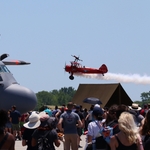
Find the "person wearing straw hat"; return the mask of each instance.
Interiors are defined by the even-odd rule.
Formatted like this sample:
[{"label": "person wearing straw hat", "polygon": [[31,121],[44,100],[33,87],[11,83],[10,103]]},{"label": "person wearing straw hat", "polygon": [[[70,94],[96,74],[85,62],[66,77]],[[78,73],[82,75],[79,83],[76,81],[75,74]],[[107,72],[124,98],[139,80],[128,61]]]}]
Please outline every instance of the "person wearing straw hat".
[{"label": "person wearing straw hat", "polygon": [[139,107],[139,105],[135,103],[131,103],[133,104],[130,106],[129,105],[129,109],[136,111],[138,111],[142,109],[143,108]]},{"label": "person wearing straw hat", "polygon": [[26,146],[27,144],[27,150],[36,150],[37,148],[36,146],[34,147],[31,146],[32,135],[35,130],[35,129],[39,127],[41,123],[39,115],[34,111],[33,111],[29,117],[29,121],[28,122],[23,124],[23,125],[25,128],[22,139],[22,146]]},{"label": "person wearing straw hat", "polygon": [[143,108],[139,107],[139,105],[135,103],[132,103],[131,107],[130,105],[129,108],[130,109],[129,112],[135,116],[134,119],[135,117],[135,121],[138,127],[139,125],[140,127],[141,121],[145,118],[140,114],[140,110]]}]

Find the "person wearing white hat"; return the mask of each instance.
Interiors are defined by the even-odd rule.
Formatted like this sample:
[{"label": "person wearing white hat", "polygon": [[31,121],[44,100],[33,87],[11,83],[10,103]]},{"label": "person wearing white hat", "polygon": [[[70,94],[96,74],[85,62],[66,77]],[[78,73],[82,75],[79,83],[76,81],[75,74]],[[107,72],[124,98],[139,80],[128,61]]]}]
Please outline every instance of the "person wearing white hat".
[{"label": "person wearing white hat", "polygon": [[129,109],[136,111],[138,111],[142,109],[143,108],[139,107],[139,105],[135,103],[132,103],[132,106],[129,106]]},{"label": "person wearing white hat", "polygon": [[38,148],[36,147],[32,147],[31,145],[32,135],[35,130],[35,129],[39,127],[41,123],[39,114],[37,114],[34,110],[29,117],[29,121],[26,123],[22,125],[26,128],[25,129],[23,133],[22,142],[22,146],[26,146],[27,144],[27,150],[35,150]]},{"label": "person wearing white hat", "polygon": [[99,107],[100,109],[100,105],[99,104],[95,104],[94,107],[94,108]]},{"label": "person wearing white hat", "polygon": [[60,145],[60,141],[56,131],[57,121],[55,117],[51,117],[44,111],[43,111],[39,113],[40,120],[41,122],[40,126],[36,129],[32,135],[32,139],[31,143],[32,147],[35,147],[36,145],[37,149],[36,150],[39,148],[43,148],[52,149],[54,150],[56,145],[56,147],[59,147]]},{"label": "person wearing white hat", "polygon": [[145,118],[140,114],[140,110],[143,108],[139,107],[139,105],[135,103],[132,103],[131,107],[130,105],[129,108],[130,109],[129,112],[135,116],[135,121],[137,124],[137,126],[140,126],[141,125],[141,121]]}]

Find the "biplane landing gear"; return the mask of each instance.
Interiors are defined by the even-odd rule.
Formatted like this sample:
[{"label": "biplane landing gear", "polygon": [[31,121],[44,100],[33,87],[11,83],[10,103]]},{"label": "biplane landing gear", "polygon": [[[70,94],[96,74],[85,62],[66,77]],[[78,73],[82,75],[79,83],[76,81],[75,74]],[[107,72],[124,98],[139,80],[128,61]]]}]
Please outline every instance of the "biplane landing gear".
[{"label": "biplane landing gear", "polygon": [[69,77],[70,80],[73,80],[74,78],[73,74],[72,76],[71,74]]}]

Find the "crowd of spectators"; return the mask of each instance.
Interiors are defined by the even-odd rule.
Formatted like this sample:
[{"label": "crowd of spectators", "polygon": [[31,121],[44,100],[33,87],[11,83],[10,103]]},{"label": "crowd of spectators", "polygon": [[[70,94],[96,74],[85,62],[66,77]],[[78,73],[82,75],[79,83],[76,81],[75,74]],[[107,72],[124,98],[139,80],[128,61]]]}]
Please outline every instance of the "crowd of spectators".
[{"label": "crowd of spectators", "polygon": [[[81,105],[77,105],[70,102],[66,106],[64,105],[59,108],[56,105],[54,111],[45,106],[41,108],[39,112],[34,111],[23,114],[20,114],[15,105],[8,111],[0,110],[0,116],[2,112],[3,113],[7,114],[7,119],[2,119],[5,121],[0,124],[3,127],[0,127],[0,142],[8,132],[10,143],[10,149],[14,150],[15,140],[22,140],[22,146],[27,146],[27,150],[38,150],[38,140],[47,133],[48,142],[52,150],[55,150],[55,147],[59,147],[62,143],[64,150],[76,150],[79,148],[85,147],[85,150],[145,150],[149,150],[150,144],[150,105],[146,104],[141,108],[138,104],[134,103],[130,106],[124,105],[125,104],[117,105],[115,104],[108,108],[107,107],[103,108],[99,105],[91,105],[90,110],[83,109]],[[86,134],[86,145],[80,145],[80,142],[82,134]],[[3,144],[4,148],[7,144]],[[106,130],[110,132],[107,134]]]}]

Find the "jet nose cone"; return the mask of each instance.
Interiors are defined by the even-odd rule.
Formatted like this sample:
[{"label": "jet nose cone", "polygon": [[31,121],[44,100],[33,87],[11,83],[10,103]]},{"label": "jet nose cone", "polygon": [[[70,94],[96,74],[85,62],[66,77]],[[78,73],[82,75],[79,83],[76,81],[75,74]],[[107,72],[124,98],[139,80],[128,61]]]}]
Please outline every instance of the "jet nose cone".
[{"label": "jet nose cone", "polygon": [[19,112],[24,113],[30,111],[34,109],[37,103],[37,98],[34,92],[31,90],[27,88],[17,84],[13,84],[11,85],[5,89],[4,95],[3,96],[5,100],[5,104],[7,101],[7,106],[8,104],[10,105],[9,109],[10,109],[12,105],[16,105],[18,111],[21,111]]}]

